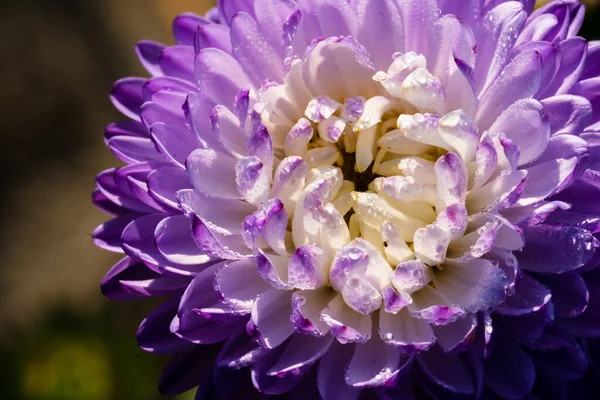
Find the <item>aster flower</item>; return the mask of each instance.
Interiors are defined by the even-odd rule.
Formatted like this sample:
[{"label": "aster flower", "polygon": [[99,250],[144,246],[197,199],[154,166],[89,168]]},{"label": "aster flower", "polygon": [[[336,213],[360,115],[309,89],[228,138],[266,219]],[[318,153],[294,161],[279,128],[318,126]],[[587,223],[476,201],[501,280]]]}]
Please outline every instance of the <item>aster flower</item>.
[{"label": "aster flower", "polygon": [[110,99],[128,119],[108,126],[105,143],[125,165],[98,174],[94,203],[114,218],[95,229],[95,244],[126,256],[108,272],[102,284],[103,294],[118,301],[160,296],[167,299],[140,324],[139,345],[150,352],[175,354],[159,385],[167,395],[199,386],[197,398],[238,398],[261,394],[331,399],[384,398],[573,398],[599,372],[600,300],[598,234],[600,223],[600,46],[576,36],[585,10],[574,0],[554,1],[532,13],[534,1],[454,0],[228,0],[204,17],[184,13],[173,22],[174,47],[143,40],[135,50],[152,78],[126,78],[116,82]]}]

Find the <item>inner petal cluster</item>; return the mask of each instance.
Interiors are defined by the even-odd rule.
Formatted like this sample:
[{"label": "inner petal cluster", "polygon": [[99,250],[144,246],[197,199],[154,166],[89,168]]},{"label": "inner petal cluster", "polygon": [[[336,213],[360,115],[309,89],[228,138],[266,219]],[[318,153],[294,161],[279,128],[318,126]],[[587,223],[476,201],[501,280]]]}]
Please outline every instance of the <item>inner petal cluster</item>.
[{"label": "inner petal cluster", "polygon": [[[265,84],[254,107],[271,136],[275,161],[270,200],[244,223],[246,242],[254,248],[259,274],[277,290],[289,291],[292,296],[292,320],[297,331],[320,335],[330,332],[341,341],[367,341],[371,336],[372,324],[377,321],[382,340],[423,349],[434,341],[431,325],[445,325],[467,315],[501,303],[510,284],[511,252],[524,246],[521,231],[502,216],[501,211],[520,200],[528,173],[519,169],[519,148],[499,130],[479,131],[471,111],[451,108],[442,82],[427,69],[427,58],[417,53],[395,54],[388,71],[375,71],[367,59],[363,59],[360,46],[347,38],[332,38],[316,43],[304,59],[291,60],[284,84]],[[251,318],[249,331],[261,331],[259,318]]]}]

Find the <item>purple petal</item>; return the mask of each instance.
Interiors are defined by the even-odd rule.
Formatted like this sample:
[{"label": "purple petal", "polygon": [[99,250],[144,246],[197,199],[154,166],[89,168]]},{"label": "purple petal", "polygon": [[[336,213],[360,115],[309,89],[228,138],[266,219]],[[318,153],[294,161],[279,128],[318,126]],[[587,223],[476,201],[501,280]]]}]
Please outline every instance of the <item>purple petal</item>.
[{"label": "purple petal", "polygon": [[291,311],[291,292],[277,289],[272,289],[259,295],[254,303],[250,320],[247,328],[252,337],[263,347],[272,349],[278,346],[286,340],[295,331],[290,320]]},{"label": "purple petal", "polygon": [[231,108],[238,92],[242,88],[250,87],[250,83],[242,66],[235,58],[223,51],[215,48],[207,48],[200,51],[195,58],[195,80],[198,84],[200,90],[203,94],[216,103]]},{"label": "purple petal", "polygon": [[119,136],[148,137],[148,133],[144,125],[138,121],[130,120],[123,120],[111,124],[106,127],[105,132],[105,139],[109,141],[112,137]]},{"label": "purple petal", "polygon": [[505,294],[505,288],[509,283],[503,272],[491,261],[482,258],[478,258],[464,263],[454,263],[446,262],[443,273],[435,274],[433,280],[435,287],[443,294],[467,311],[474,312],[484,310],[496,306],[504,300]]},{"label": "purple petal", "polygon": [[519,205],[530,205],[548,198],[552,195],[561,191],[572,183],[576,176],[576,172],[580,169],[578,166],[580,158],[578,155],[564,155],[570,158],[565,158],[551,159],[527,168],[527,182],[517,203]]},{"label": "purple petal", "polygon": [[180,45],[193,46],[195,33],[199,26],[205,25],[209,23],[209,21],[202,17],[192,13],[184,13],[176,17],[173,22],[172,25],[173,34],[177,43]]},{"label": "purple petal", "polygon": [[580,75],[580,80],[585,80],[596,77],[600,74],[600,42],[596,41],[588,42],[588,50],[586,62],[584,69],[581,76]]},{"label": "purple petal", "polygon": [[235,179],[235,167],[237,160],[233,157],[216,151],[211,149],[197,149],[192,152],[186,161],[186,165],[189,177],[196,190],[207,195],[228,199],[239,199],[240,197]]},{"label": "purple petal", "polygon": [[193,47],[181,45],[175,45],[177,46],[166,47],[162,52],[159,58],[160,67],[163,73],[168,76],[173,76],[188,81],[193,82],[194,74],[193,75],[194,57],[195,56]]},{"label": "purple petal", "polygon": [[354,353],[346,371],[346,382],[351,386],[359,388],[387,386],[394,386],[396,382],[398,375],[404,368],[410,368],[411,357],[401,353],[400,350],[390,346],[383,342],[379,337],[375,336],[364,344],[356,344]]},{"label": "purple petal", "polygon": [[223,0],[218,2],[218,9],[224,21],[227,25],[231,25],[233,17],[239,12],[244,12],[249,14],[252,16],[254,15],[253,10],[254,10],[252,2],[248,0]]},{"label": "purple petal", "polygon": [[243,241],[241,235],[224,235],[218,232],[210,230],[200,217],[193,216],[192,225],[192,231],[197,245],[207,254],[215,258],[230,259],[234,260],[250,256],[251,252]]},{"label": "purple petal", "polygon": [[114,83],[110,98],[114,106],[124,115],[134,120],[139,121],[140,119],[141,107],[143,100],[142,88],[148,79],[142,78],[133,78],[124,78],[119,80]]},{"label": "purple petal", "polygon": [[124,285],[122,281],[147,280],[160,278],[160,275],[150,269],[142,263],[129,257],[125,257],[114,265],[107,273],[104,277],[100,286],[102,294],[108,298],[117,301],[122,301],[137,300],[146,297],[146,295],[135,290],[129,290],[129,285]]},{"label": "purple petal", "polygon": [[585,353],[578,343],[574,339],[570,338],[571,339],[567,345],[555,351],[547,352],[532,352],[531,356],[537,370],[559,378],[572,380],[582,378],[589,368]]},{"label": "purple petal", "polygon": [[535,368],[529,356],[523,351],[519,345],[508,339],[503,339],[494,350],[490,358],[484,361],[485,385],[496,393],[504,398],[511,399],[521,399],[529,393],[533,385],[535,378]]},{"label": "purple petal", "polygon": [[568,93],[578,81],[582,73],[586,63],[587,43],[582,37],[575,37],[564,41],[559,44],[559,48],[561,53],[561,66],[557,73],[551,86],[544,92],[544,96],[548,96],[556,94],[559,95]]},{"label": "purple petal", "polygon": [[460,352],[469,347],[474,342],[477,323],[477,319],[475,315],[469,315],[467,316],[447,325],[433,327],[437,343],[446,353]]},{"label": "purple petal", "polygon": [[544,106],[537,101],[532,99],[525,99],[516,102],[503,112],[489,129],[489,133],[502,132],[520,149],[519,165],[526,164],[538,158],[545,151],[550,135],[550,122],[544,112]]},{"label": "purple petal", "polygon": [[416,358],[420,366],[427,376],[440,386],[454,393],[465,394],[473,394],[475,391],[475,385],[467,367],[462,359],[453,354],[444,354],[439,346],[434,346],[428,351],[419,353]]},{"label": "purple petal", "polygon": [[251,378],[254,385],[261,393],[272,395],[278,395],[289,391],[295,387],[301,381],[300,376],[292,375],[288,375],[284,377],[272,376],[268,375],[267,372],[277,361],[284,349],[284,345],[265,354],[257,363],[252,366]]},{"label": "purple petal", "polygon": [[126,163],[131,164],[150,161],[162,161],[163,157],[157,152],[156,148],[151,139],[143,137],[118,135],[111,138],[106,142],[109,148],[118,159]]},{"label": "purple petal", "polygon": [[507,65],[503,68],[501,73],[495,81],[484,91],[479,95],[480,103],[476,118],[477,124],[481,130],[488,129],[500,114],[512,104],[519,100],[531,97],[538,91],[541,83],[542,74],[541,55],[536,51],[529,51],[518,55]]},{"label": "purple petal", "polygon": [[195,37],[194,45],[196,53],[197,53],[206,48],[215,48],[229,54],[233,53],[229,34],[230,32],[228,26],[217,24],[206,24],[198,27]]},{"label": "purple petal", "polygon": [[333,340],[333,336],[319,337],[295,334],[285,345],[285,349],[282,352],[279,358],[267,371],[267,375],[281,377],[301,375],[310,369],[328,350]]},{"label": "purple petal", "polygon": [[204,264],[214,260],[202,252],[193,239],[191,229],[191,224],[189,218],[183,215],[168,216],[158,223],[154,235],[157,248],[167,260],[179,264],[189,265]]},{"label": "purple petal", "polygon": [[188,156],[192,151],[201,146],[193,132],[186,128],[182,129],[173,126],[169,126],[157,121],[150,128],[152,139],[160,153],[176,165],[184,168]]},{"label": "purple petal", "polygon": [[519,266],[527,271],[558,274],[565,273],[581,267],[591,258],[598,246],[598,242],[591,233],[581,228],[560,226],[538,225],[523,228],[527,244],[522,252],[518,253]]},{"label": "purple petal", "polygon": [[145,213],[155,212],[155,210],[135,197],[127,185],[124,192],[115,182],[115,177],[117,170],[113,168],[104,171],[99,174],[96,179],[96,183],[99,190],[105,197],[113,203],[129,210]]},{"label": "purple petal", "polygon": [[291,2],[274,0],[262,0],[254,3],[254,11],[256,18],[257,24],[264,33],[269,42],[279,54],[284,55],[284,25],[288,17],[295,9],[295,4]]},{"label": "purple petal", "polygon": [[232,335],[224,344],[217,358],[216,362],[217,366],[237,369],[250,366],[260,359],[267,351],[254,342],[247,333],[245,329],[241,329]]},{"label": "purple petal", "polygon": [[331,327],[331,332],[341,343],[356,342],[363,343],[367,341],[371,338],[372,324],[372,317],[369,315],[362,315],[353,310],[345,304],[341,296],[337,295],[321,313],[321,319]]},{"label": "purple petal", "polygon": [[290,285],[286,282],[288,281],[287,270],[287,266],[289,262],[289,256],[282,256],[275,254],[263,252],[261,249],[255,248],[255,258],[257,271],[265,281],[275,288],[282,290],[290,290]]},{"label": "purple petal", "polygon": [[411,316],[407,309],[403,309],[396,314],[392,314],[385,312],[380,312],[379,329],[379,333],[381,338],[384,342],[397,348],[404,354],[409,354],[427,350],[435,341],[435,337],[430,324],[424,320],[415,318]]},{"label": "purple petal", "polygon": [[341,344],[334,341],[329,350],[321,360],[318,371],[317,383],[320,394],[324,400],[356,400],[359,396],[360,390],[349,386],[345,380],[345,372],[350,361],[353,356],[353,346]]},{"label": "purple petal", "polygon": [[589,123],[592,113],[592,108],[590,103],[585,97],[570,95],[560,95],[547,98],[541,101],[544,107],[544,111],[549,118],[552,135],[565,134],[579,135]]},{"label": "purple petal", "polygon": [[170,330],[170,325],[171,321],[176,314],[179,301],[179,297],[174,297],[161,304],[151,312],[147,316],[141,323],[137,332],[137,338],[139,347],[148,352],[160,354],[171,354],[190,349],[194,345],[173,334]]},{"label": "purple petal", "polygon": [[577,82],[571,90],[572,94],[583,96],[587,98],[591,102],[593,110],[593,114],[590,123],[595,124],[593,125],[594,129],[600,128],[599,120],[600,122],[600,112],[598,106],[600,103],[600,78],[596,77]]},{"label": "purple petal", "polygon": [[213,101],[209,99],[204,95],[196,92],[193,92],[188,94],[186,101],[183,106],[183,108],[187,124],[191,127],[200,141],[202,147],[220,151],[222,147],[214,133],[214,132],[210,124],[210,117],[215,105]]},{"label": "purple petal", "polygon": [[250,258],[248,258],[224,264],[218,271],[215,278],[215,285],[220,295],[226,303],[234,307],[237,307],[250,309],[258,295],[267,291],[270,287],[260,276],[256,270],[256,263]]},{"label": "purple petal", "polygon": [[175,209],[179,209],[178,200],[176,196],[177,191],[184,189],[190,189],[192,186],[185,171],[181,168],[168,166],[168,167],[157,168],[150,173],[147,178],[148,191],[152,196],[163,204]]},{"label": "purple petal", "polygon": [[259,87],[267,79],[280,82],[283,81],[283,61],[281,56],[277,52],[269,43],[269,41],[251,16],[243,11],[234,15],[231,21],[231,37],[235,58],[242,64],[254,86]]},{"label": "purple petal", "polygon": [[466,314],[464,310],[459,307],[439,291],[429,286],[425,286],[420,290],[412,294],[413,303],[408,306],[413,317],[423,319],[435,325],[445,325],[452,322],[462,317]]},{"label": "purple petal", "polygon": [[157,42],[146,40],[137,42],[135,50],[137,55],[141,63],[144,67],[150,74],[154,76],[158,76],[163,75],[159,65],[159,60],[161,52],[165,49],[165,45]]},{"label": "purple petal", "polygon": [[302,1],[300,24],[298,26],[294,42],[294,54],[303,54],[305,50],[316,39],[327,37],[340,36],[349,36],[356,35],[357,25],[356,14],[351,6],[348,2],[341,0],[323,0],[316,2]]},{"label": "purple petal", "polygon": [[242,225],[242,233],[245,242],[249,247],[253,247],[261,236],[268,246],[280,255],[287,255],[285,241],[288,219],[288,215],[280,200],[276,199],[271,199],[251,215],[247,216]]},{"label": "purple petal", "polygon": [[[522,6],[516,2],[504,2],[488,12],[482,19],[479,29],[476,33],[477,40],[477,52],[475,72],[475,79],[477,83],[478,92],[482,93],[491,85],[493,81],[505,67],[509,52],[518,37],[514,33],[520,31],[524,25],[527,15]],[[481,127],[485,128],[490,125]]]},{"label": "purple petal", "polygon": [[561,275],[540,275],[538,278],[539,281],[550,288],[553,294],[552,299],[556,316],[570,318],[581,314],[587,308],[589,300],[589,293],[584,280],[577,274],[563,274]]},{"label": "purple petal", "polygon": [[585,338],[600,338],[600,329],[598,326],[598,321],[600,317],[600,289],[596,286],[592,285],[588,285],[589,297],[589,304],[585,311],[577,317],[569,318],[557,318],[554,325],[563,330],[576,337]]},{"label": "purple petal", "polygon": [[148,101],[152,100],[155,94],[160,91],[166,91],[173,92],[184,95],[195,90],[195,86],[189,82],[182,79],[168,76],[160,76],[149,79],[143,87],[144,99]]},{"label": "purple petal", "polygon": [[243,158],[237,162],[234,168],[235,176],[235,180],[237,187],[238,196],[240,195],[246,201],[257,206],[267,200],[269,196],[270,170],[256,155]]},{"label": "purple petal", "polygon": [[408,0],[410,1],[397,2],[402,19],[404,23],[405,49],[398,48],[397,51],[413,51],[424,55],[429,60],[436,60],[436,55],[437,45],[436,41],[438,38],[435,31],[435,27],[439,19],[439,11],[437,1],[427,0]]},{"label": "purple petal", "polygon": [[214,359],[218,350],[218,346],[195,346],[193,349],[176,354],[169,362],[163,371],[158,385],[161,393],[167,395],[174,395],[183,393],[199,385],[205,375],[211,373]]},{"label": "purple petal", "polygon": [[336,293],[328,288],[323,288],[315,290],[300,290],[293,293],[292,300],[292,311],[291,320],[294,326],[295,330],[301,333],[319,336],[325,335],[331,328],[320,318],[322,312],[333,298]]},{"label": "purple petal", "polygon": [[100,225],[93,231],[92,235],[93,241],[95,245],[106,250],[121,253],[123,252],[121,245],[121,235],[125,227],[132,221],[133,217],[131,216],[122,216],[110,220]]},{"label": "purple petal", "polygon": [[358,2],[356,6],[356,10],[359,29],[357,36],[358,41],[371,51],[371,55],[376,66],[383,69],[388,67],[392,59],[393,52],[400,51],[404,48],[404,31],[398,10],[395,4],[390,0],[370,0],[362,2]]},{"label": "purple petal", "polygon": [[246,136],[241,127],[239,119],[228,109],[221,105],[217,105],[213,110],[210,117],[210,122],[213,132],[225,150],[235,157],[240,158],[247,155],[247,150],[244,142],[246,141]]},{"label": "purple petal", "polygon": [[498,312],[505,315],[516,316],[524,315],[537,312],[546,306],[550,302],[552,295],[550,289],[540,283],[535,279],[526,274],[522,274],[516,283],[514,295],[508,297],[505,303],[498,310]]}]

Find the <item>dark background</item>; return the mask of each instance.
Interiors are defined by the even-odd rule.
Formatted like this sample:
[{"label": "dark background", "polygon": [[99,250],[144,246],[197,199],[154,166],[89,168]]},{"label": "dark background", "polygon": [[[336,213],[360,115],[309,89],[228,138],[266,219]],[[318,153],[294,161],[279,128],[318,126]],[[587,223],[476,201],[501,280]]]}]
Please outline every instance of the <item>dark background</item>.
[{"label": "dark background", "polygon": [[[118,163],[103,144],[103,126],[120,118],[107,99],[112,82],[124,76],[145,75],[135,57],[133,46],[138,39],[150,39],[172,44],[170,25],[173,17],[184,11],[204,13],[213,1],[203,0],[0,0],[0,142],[3,150],[0,157],[1,188],[0,211],[0,399],[69,400],[143,400],[162,399],[155,388],[166,358],[147,354],[137,348],[135,334],[139,323],[152,304],[110,302],[99,293],[99,281],[118,257],[92,246],[90,234],[106,217],[91,206],[90,197],[96,173]],[[600,10],[589,5],[587,19],[580,35],[590,40],[600,38]],[[193,393],[186,393],[177,399],[193,400]]]}]

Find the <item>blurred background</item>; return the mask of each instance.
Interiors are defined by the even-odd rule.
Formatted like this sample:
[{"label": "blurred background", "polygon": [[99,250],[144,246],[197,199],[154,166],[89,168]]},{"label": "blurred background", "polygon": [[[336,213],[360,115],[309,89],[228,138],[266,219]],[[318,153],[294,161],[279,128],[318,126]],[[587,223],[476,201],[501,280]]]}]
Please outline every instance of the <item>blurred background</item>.
[{"label": "blurred background", "polygon": [[[0,102],[1,140],[6,146],[0,160],[3,182],[0,239],[0,398],[14,400],[143,400],[166,399],[158,394],[157,383],[166,359],[145,353],[137,348],[135,334],[138,324],[153,305],[145,303],[112,303],[100,295],[99,282],[118,257],[92,246],[90,234],[106,217],[91,206],[90,197],[96,173],[118,163],[103,144],[103,127],[120,118],[107,99],[112,82],[124,76],[145,75],[133,52],[134,43],[142,38],[173,44],[170,32],[171,21],[179,12],[190,11],[202,14],[214,3],[208,0],[2,0],[0,15]],[[581,35],[591,40],[600,38],[600,0],[588,0],[588,13]],[[176,399],[193,399],[193,393],[187,393]]]}]

